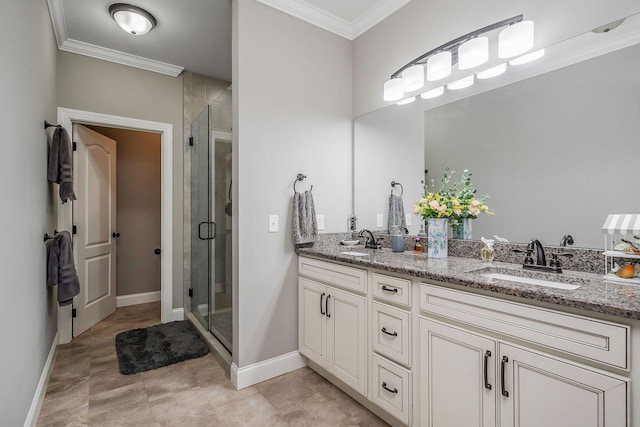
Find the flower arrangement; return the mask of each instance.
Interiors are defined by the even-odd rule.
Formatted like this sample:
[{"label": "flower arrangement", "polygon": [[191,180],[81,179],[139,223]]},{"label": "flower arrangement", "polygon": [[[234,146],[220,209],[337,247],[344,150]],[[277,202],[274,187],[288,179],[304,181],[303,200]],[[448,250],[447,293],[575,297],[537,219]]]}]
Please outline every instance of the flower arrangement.
[{"label": "flower arrangement", "polygon": [[479,198],[475,197],[476,190],[471,182],[471,173],[465,169],[459,183],[455,183],[449,188],[447,188],[452,176],[456,172],[447,167],[441,179],[440,189],[436,192],[434,180],[432,178],[430,188],[425,185],[424,190],[424,197],[418,201],[414,203],[414,214],[419,215],[424,219],[433,218],[448,218],[452,226],[459,226],[464,218],[475,219],[481,212],[491,216],[495,213],[490,211],[486,203],[489,196],[486,195]]},{"label": "flower arrangement", "polygon": [[459,226],[464,218],[476,219],[480,213],[484,213],[488,215],[494,215],[495,213],[489,210],[486,201],[489,197],[487,194],[478,198],[475,197],[476,190],[471,181],[472,174],[466,169],[465,169],[459,183],[455,183],[452,187],[451,191],[453,192],[455,201],[453,214],[450,222],[453,227]]}]

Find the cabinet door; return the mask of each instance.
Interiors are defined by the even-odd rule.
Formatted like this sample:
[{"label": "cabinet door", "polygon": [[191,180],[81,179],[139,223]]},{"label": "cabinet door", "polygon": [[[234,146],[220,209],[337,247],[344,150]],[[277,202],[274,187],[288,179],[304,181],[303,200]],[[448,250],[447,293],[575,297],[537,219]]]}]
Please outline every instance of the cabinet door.
[{"label": "cabinet door", "polygon": [[333,288],[327,287],[329,301],[327,314],[327,361],[326,368],[338,378],[360,393],[366,396],[366,371],[365,344],[366,334],[365,317],[366,303],[365,298]]},{"label": "cabinet door", "polygon": [[501,426],[534,427],[622,427],[627,425],[627,382],[571,363],[555,359],[527,350],[500,343],[499,361],[504,365],[504,383],[508,398],[500,393]]},{"label": "cabinet door", "polygon": [[496,367],[496,342],[486,337],[430,320],[420,318],[420,376],[421,422],[422,426],[437,427],[495,427],[496,423]]},{"label": "cabinet door", "polygon": [[298,336],[299,352],[311,360],[323,366],[325,365],[326,355],[326,321],[323,313],[325,309],[325,299],[327,295],[327,290],[326,286],[320,284],[304,278],[299,278]]}]

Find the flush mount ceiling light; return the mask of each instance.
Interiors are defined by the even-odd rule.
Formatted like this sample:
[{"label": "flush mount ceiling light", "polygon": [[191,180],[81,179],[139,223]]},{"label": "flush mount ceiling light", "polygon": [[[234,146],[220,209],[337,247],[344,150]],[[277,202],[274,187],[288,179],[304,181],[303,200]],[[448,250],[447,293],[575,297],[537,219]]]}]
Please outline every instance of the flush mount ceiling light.
[{"label": "flush mount ceiling light", "polygon": [[[404,66],[392,74],[389,80],[384,83],[384,101],[400,101],[408,93],[421,89],[424,85],[424,68],[426,68],[426,80],[431,82],[443,79],[452,74],[452,67],[457,64],[460,71],[475,68],[490,60],[489,37],[481,36],[489,32],[503,28],[498,35],[498,57],[503,58],[510,58],[521,55],[532,48],[534,44],[533,21],[524,21],[522,14],[493,24],[464,35],[427,52]],[[474,73],[446,85],[449,89],[467,87],[474,83]],[[479,78],[489,78],[503,73],[506,69],[506,64],[502,64],[479,73]],[[441,87],[422,93],[421,98],[426,99],[440,95]]]},{"label": "flush mount ceiling light", "polygon": [[116,3],[109,6],[109,13],[119,26],[125,31],[133,35],[144,35],[146,34],[157,25],[157,19],[147,11],[139,7],[133,5],[122,3]]}]

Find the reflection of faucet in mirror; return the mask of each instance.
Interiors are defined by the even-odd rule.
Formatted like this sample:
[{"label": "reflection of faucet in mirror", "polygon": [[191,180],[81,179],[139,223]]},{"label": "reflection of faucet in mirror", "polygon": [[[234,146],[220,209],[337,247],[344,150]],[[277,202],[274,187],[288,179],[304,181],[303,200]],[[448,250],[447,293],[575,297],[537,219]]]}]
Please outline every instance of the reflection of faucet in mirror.
[{"label": "reflection of faucet in mirror", "polygon": [[365,237],[365,233],[367,233],[368,234],[367,239],[365,244],[365,248],[374,249],[380,249],[381,245],[378,239],[376,239],[376,238],[371,231],[367,229],[364,229],[359,232],[358,236],[361,237]]},{"label": "reflection of faucet in mirror", "polygon": [[565,234],[562,238],[560,242],[560,246],[564,247],[567,245],[573,245],[574,243],[573,237],[569,234]]}]

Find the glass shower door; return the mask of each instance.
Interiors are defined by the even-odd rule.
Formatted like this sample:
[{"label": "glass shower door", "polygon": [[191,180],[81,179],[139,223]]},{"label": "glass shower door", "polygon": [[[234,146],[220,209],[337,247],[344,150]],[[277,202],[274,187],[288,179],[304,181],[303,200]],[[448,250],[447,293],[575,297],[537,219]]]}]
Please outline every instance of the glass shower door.
[{"label": "glass shower door", "polygon": [[231,180],[232,150],[231,137],[229,132],[211,131],[210,107],[204,110],[192,124],[191,129],[193,144],[190,148],[191,154],[191,287],[192,291],[191,311],[205,329],[209,330],[228,351],[232,352],[232,319],[231,230],[232,221]]},{"label": "glass shower door", "polygon": [[211,308],[215,302],[211,300],[214,296],[210,289],[215,267],[213,260],[215,255],[215,247],[212,243],[215,238],[215,218],[211,218],[215,211],[211,209],[213,203],[212,190],[213,163],[209,160],[211,156],[209,134],[209,112],[207,107],[191,125],[191,135],[193,139],[193,145],[191,149],[191,286],[192,292],[191,311],[205,329],[209,330]]}]

